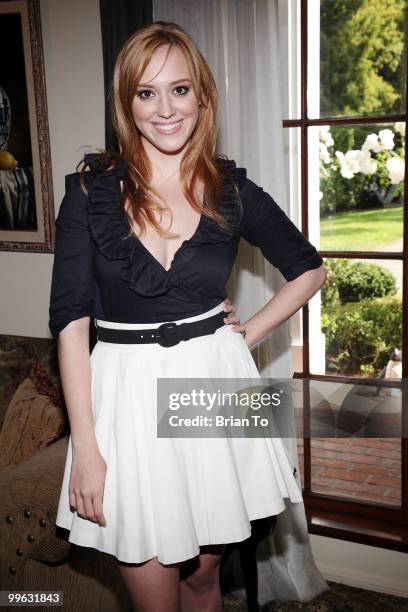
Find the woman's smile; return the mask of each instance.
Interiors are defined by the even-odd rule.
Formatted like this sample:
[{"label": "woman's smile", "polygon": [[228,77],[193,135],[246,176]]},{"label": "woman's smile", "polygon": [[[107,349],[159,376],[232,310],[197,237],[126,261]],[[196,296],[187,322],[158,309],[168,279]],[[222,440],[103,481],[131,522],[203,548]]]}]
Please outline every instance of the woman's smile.
[{"label": "woman's smile", "polygon": [[175,122],[167,123],[152,122],[152,124],[158,133],[165,135],[170,135],[174,134],[180,130],[182,123],[182,119],[179,120]]}]

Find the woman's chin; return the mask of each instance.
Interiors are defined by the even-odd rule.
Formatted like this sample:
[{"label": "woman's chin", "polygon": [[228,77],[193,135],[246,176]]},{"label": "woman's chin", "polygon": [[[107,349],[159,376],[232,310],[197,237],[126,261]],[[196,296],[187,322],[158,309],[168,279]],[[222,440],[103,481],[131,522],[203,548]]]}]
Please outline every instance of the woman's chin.
[{"label": "woman's chin", "polygon": [[172,142],[170,138],[167,140],[155,140],[150,142],[156,149],[162,153],[169,155],[175,155],[182,152],[182,151],[187,145],[190,139],[187,139],[182,141],[174,139]]}]

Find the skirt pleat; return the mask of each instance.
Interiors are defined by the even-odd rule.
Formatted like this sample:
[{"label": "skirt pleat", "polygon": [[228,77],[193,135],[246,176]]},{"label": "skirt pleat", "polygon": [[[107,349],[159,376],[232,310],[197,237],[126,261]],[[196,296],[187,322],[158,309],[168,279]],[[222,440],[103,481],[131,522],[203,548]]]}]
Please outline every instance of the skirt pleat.
[{"label": "skirt pleat", "polygon": [[[162,347],[157,344],[131,345],[97,342],[91,354],[92,411],[98,447],[107,464],[103,498],[103,509],[107,524],[105,528],[80,516],[70,508],[68,490],[72,459],[72,444],[69,436],[66,462],[57,515],[56,524],[70,531],[69,541],[78,545],[95,548],[128,563],[139,563],[155,557],[163,564],[177,563],[197,556],[202,545],[238,542],[251,536],[251,520],[279,514],[285,509],[284,497],[294,503],[303,501],[299,486],[293,475],[293,468],[281,439],[268,437],[252,438],[225,437],[219,438],[157,438],[157,378],[250,378],[257,382],[261,377],[242,335],[233,331],[230,325],[225,325],[211,335],[192,339],[172,347]],[[123,324],[99,320],[100,325],[117,328],[139,328],[156,327],[161,324]],[[204,314],[181,320],[188,321],[204,318],[223,310],[222,303]]]}]

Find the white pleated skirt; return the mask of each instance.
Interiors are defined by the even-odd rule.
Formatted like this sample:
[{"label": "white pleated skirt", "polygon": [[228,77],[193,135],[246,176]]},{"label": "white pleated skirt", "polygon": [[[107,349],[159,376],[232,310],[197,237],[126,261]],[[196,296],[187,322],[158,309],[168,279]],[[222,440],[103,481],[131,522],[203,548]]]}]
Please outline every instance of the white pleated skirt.
[{"label": "white pleated skirt", "polygon": [[[226,323],[213,334],[192,339],[170,347],[163,347],[158,344],[121,344],[98,341],[91,354],[92,411],[98,447],[107,464],[103,498],[103,510],[107,525],[103,527],[92,521],[81,517],[70,508],[68,491],[72,458],[71,435],[69,440],[64,474],[55,524],[70,531],[68,540],[77,545],[95,548],[128,563],[140,563],[155,557],[163,564],[182,562],[199,554],[201,545],[234,543],[245,540],[251,535],[251,520],[276,515],[285,510],[284,497],[295,503],[304,501],[286,450],[281,439],[273,437],[157,438],[157,378],[262,378],[242,335]],[[99,320],[97,325],[118,329],[138,329],[155,328],[162,324],[125,324]],[[200,315],[178,320],[178,322],[200,320],[223,310],[223,301],[218,306]]]}]

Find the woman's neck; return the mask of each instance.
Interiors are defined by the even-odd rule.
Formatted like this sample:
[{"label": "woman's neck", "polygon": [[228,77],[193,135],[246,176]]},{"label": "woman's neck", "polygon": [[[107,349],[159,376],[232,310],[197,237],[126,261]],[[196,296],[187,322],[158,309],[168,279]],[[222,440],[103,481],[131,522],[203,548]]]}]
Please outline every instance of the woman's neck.
[{"label": "woman's neck", "polygon": [[158,184],[163,182],[169,178],[174,177],[179,172],[181,163],[184,153],[184,149],[174,154],[169,154],[162,152],[155,147],[147,140],[143,139],[143,146],[151,164],[152,171],[151,184]]}]

